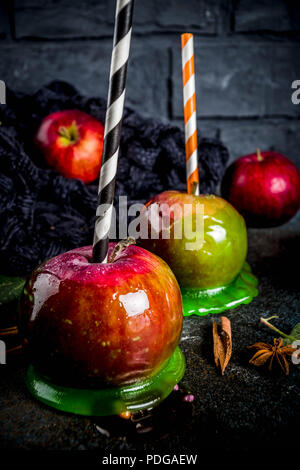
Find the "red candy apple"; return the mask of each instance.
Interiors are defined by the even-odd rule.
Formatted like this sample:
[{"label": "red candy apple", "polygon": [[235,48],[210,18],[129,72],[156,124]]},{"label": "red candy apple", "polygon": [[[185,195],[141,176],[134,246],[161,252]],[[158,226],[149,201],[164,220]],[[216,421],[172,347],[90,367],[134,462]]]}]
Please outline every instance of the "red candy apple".
[{"label": "red candy apple", "polygon": [[222,183],[221,191],[223,197],[230,201],[233,206],[245,217],[248,226],[257,227],[269,227],[281,225],[286,222],[294,216],[300,207],[300,173],[296,166],[286,157],[279,153],[271,151],[262,152],[258,151],[256,154],[252,154],[239,158],[230,165],[225,173]]},{"label": "red candy apple", "polygon": [[66,110],[55,112],[44,118],[36,134],[35,139],[36,144],[42,152],[48,164],[66,177],[79,179],[86,183],[92,182],[98,177],[101,163],[103,146],[104,127],[97,119],[79,110]]},{"label": "red candy apple", "polygon": [[[92,246],[78,248],[50,259],[35,270],[26,284],[21,301],[21,309],[23,329],[28,339],[29,349],[33,362],[40,371],[61,383],[76,385],[86,382],[90,384],[124,385],[155,374],[161,369],[172,354],[179,341],[182,327],[182,301],[178,284],[172,272],[166,263],[156,256],[139,247],[132,245],[123,250],[113,261],[105,264],[92,263]],[[110,243],[109,255],[115,244]]]}]

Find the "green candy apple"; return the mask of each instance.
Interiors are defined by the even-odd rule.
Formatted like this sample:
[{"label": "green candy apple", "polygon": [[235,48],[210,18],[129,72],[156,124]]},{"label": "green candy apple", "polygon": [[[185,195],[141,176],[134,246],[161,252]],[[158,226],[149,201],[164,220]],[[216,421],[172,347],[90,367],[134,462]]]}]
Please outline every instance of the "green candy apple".
[{"label": "green candy apple", "polygon": [[[246,226],[243,218],[230,203],[219,197],[212,195],[201,195],[197,196],[175,191],[166,191],[154,197],[146,204],[147,210],[145,212],[148,225],[147,230],[148,238],[141,238],[137,241],[140,245],[164,259],[173,271],[182,288],[212,289],[228,285],[234,281],[242,269],[245,262],[247,251],[247,237]],[[165,223],[169,211],[169,223]]]}]

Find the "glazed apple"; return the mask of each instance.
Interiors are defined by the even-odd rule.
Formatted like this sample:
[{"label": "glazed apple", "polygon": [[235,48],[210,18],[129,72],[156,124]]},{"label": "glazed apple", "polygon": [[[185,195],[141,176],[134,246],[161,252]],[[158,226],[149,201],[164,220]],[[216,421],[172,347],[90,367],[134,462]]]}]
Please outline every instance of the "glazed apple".
[{"label": "glazed apple", "polygon": [[104,127],[98,120],[84,112],[77,110],[66,110],[53,113],[44,118],[40,125],[35,137],[35,142],[37,146],[43,154],[47,163],[61,174],[66,177],[79,179],[86,183],[92,182],[98,177],[101,165],[103,146]]},{"label": "glazed apple", "polygon": [[[213,195],[204,195],[196,196],[176,191],[166,191],[152,198],[146,205],[148,213],[150,208],[155,206],[161,213],[161,217],[166,209],[170,212],[169,239],[164,235],[161,228],[157,239],[150,235],[156,232],[153,226],[153,218],[148,215],[148,238],[138,238],[138,244],[163,258],[172,269],[181,287],[204,289],[225,286],[235,279],[244,264],[247,252],[247,236],[245,223],[242,216],[228,202],[221,198]],[[204,215],[202,219],[203,229],[203,238],[201,243],[196,243],[196,236],[193,238],[185,236],[185,229],[181,229],[182,237],[175,236],[176,225],[188,226],[196,228],[195,219],[201,217],[201,210],[197,216],[197,206],[203,206]],[[192,229],[186,233],[192,234]],[[174,206],[175,210],[168,210]]]},{"label": "glazed apple", "polygon": [[285,156],[276,152],[271,151],[261,152],[258,149],[257,153],[252,154],[239,158],[230,165],[226,171],[221,185],[222,195],[233,204],[236,209],[244,216],[248,226],[253,227],[271,227],[280,225],[286,222],[294,216],[300,207],[300,173],[296,166]]},{"label": "glazed apple", "polygon": [[[92,263],[92,246],[78,248],[57,256],[44,263],[33,272],[25,287],[21,302],[21,317],[22,329],[28,341],[28,350],[32,361],[39,371],[62,384],[79,386],[82,382],[92,386],[102,384],[117,386],[131,383],[156,374],[164,365],[174,351],[179,341],[182,327],[182,302],[179,286],[171,270],[163,260],[139,247],[132,245],[127,247],[111,262],[104,264]],[[110,243],[109,256],[115,244]]]}]

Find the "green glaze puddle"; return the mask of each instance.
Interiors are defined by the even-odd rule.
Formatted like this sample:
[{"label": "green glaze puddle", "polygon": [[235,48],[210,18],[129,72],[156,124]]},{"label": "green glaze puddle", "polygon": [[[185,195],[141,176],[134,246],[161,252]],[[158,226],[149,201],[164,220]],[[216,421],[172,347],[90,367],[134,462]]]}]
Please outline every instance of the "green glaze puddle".
[{"label": "green glaze puddle", "polygon": [[184,374],[185,370],[185,360],[181,350],[177,347],[171,358],[163,369],[155,376],[131,385],[125,386],[119,388],[87,389],[68,388],[51,382],[37,372],[34,366],[30,365],[27,372],[26,383],[29,390],[35,398],[48,405],[62,411],[89,416],[103,416],[119,414],[125,411],[136,411],[154,407],[167,397],[172,391],[175,385],[180,381]]},{"label": "green glaze puddle", "polygon": [[195,289],[183,288],[181,289],[183,301],[183,315],[186,316],[195,315],[202,316],[210,314],[219,313],[223,312],[225,310],[232,309],[242,304],[247,304],[251,302],[253,298],[257,296],[258,292],[257,288],[258,282],[257,278],[252,274],[251,269],[248,263],[245,263],[240,273],[232,283],[224,287],[220,287],[215,289]]}]

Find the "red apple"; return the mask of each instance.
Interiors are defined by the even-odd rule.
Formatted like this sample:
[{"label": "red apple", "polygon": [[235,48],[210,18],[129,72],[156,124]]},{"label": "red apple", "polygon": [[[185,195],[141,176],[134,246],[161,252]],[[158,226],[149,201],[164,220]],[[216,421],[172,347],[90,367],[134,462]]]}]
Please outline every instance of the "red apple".
[{"label": "red apple", "polygon": [[103,145],[104,127],[97,119],[79,110],[66,110],[53,113],[44,118],[35,136],[35,143],[42,152],[48,164],[66,177],[79,179],[86,183],[92,182],[98,177],[101,164]]},{"label": "red apple", "polygon": [[[179,341],[182,327],[182,303],[180,290],[174,275],[166,263],[158,257],[137,246],[131,245],[122,251],[113,262],[105,264],[92,263],[92,247],[82,247],[57,256],[44,263],[33,272],[25,287],[21,302],[21,314],[23,329],[27,338],[32,361],[41,372],[63,383],[75,385],[86,382],[90,384],[103,383],[116,386],[127,384],[155,374],[161,369],[172,354]],[[110,243],[109,254],[115,244]]]},{"label": "red apple", "polygon": [[222,196],[228,200],[245,218],[247,225],[251,227],[271,227],[280,225],[286,222],[296,214],[300,206],[300,173],[296,166],[286,157],[278,152],[268,151],[263,152],[257,151],[257,153],[245,156],[238,159],[231,164],[226,171],[221,186]]}]

